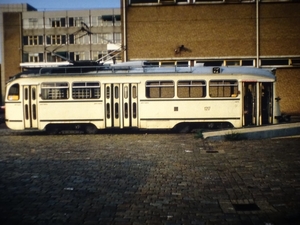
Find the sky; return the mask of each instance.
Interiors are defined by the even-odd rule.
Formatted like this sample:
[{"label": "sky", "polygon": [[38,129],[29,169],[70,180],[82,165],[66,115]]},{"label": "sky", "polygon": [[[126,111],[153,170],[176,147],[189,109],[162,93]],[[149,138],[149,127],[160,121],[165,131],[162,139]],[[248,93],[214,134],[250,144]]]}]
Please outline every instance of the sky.
[{"label": "sky", "polygon": [[48,11],[65,10],[85,9],[106,8],[120,8],[120,0],[0,0],[0,4],[9,4],[24,3],[28,3],[39,11]]}]

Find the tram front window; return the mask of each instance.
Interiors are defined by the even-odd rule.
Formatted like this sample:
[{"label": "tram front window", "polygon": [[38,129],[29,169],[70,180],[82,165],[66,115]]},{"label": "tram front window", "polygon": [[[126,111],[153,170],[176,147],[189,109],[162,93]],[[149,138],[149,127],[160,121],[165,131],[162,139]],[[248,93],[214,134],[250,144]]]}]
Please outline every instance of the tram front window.
[{"label": "tram front window", "polygon": [[19,100],[19,92],[20,94],[19,88],[19,84],[16,84],[12,85],[9,89],[8,95],[7,99],[10,100]]}]

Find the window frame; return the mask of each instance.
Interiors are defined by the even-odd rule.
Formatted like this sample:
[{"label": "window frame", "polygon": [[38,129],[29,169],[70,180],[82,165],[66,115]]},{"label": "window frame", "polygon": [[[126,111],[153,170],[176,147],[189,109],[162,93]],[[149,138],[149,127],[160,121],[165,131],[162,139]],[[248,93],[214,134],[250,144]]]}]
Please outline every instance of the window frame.
[{"label": "window frame", "polygon": [[[20,84],[18,83],[14,83],[16,84],[11,85],[9,88],[7,96],[7,100],[12,101],[16,101],[20,99]],[[16,86],[18,87],[15,87]]]},{"label": "window frame", "polygon": [[[69,86],[69,82],[65,82],[61,81],[63,82],[42,82],[41,85],[41,98],[44,100],[68,100],[70,96]],[[55,93],[52,93],[53,92]]]},{"label": "window frame", "polygon": [[56,34],[52,35],[50,34],[46,36],[46,45],[59,45],[66,44],[67,40],[67,36],[65,35],[54,35]]},{"label": "window frame", "polygon": [[49,18],[50,22],[50,26],[53,28],[60,27],[66,27],[66,18],[62,17],[58,17],[60,18]]},{"label": "window frame", "polygon": [[[72,92],[72,98],[77,100],[80,99],[86,99],[84,100],[91,99],[100,99],[101,97],[101,83],[98,81],[74,81],[76,82],[72,82],[72,88],[71,86]],[[73,84],[84,84],[82,85],[75,85]],[[95,85],[90,85],[92,84],[97,84]],[[90,93],[87,93],[88,92]]]},{"label": "window frame", "polygon": [[[238,91],[239,85],[238,80],[232,79],[214,79],[209,81],[209,88],[208,93],[211,98],[234,98],[238,97],[239,93],[239,89]],[[216,89],[216,95],[211,91],[214,89]],[[229,95],[226,94],[226,92],[229,92]]]},{"label": "window frame", "polygon": [[[207,82],[204,80],[178,80],[177,83],[177,97],[180,98],[205,98],[207,95]],[[183,97],[179,95],[180,91],[179,92],[180,87],[187,87],[188,89],[188,93],[189,93],[187,97]],[[194,88],[199,87],[201,88],[201,90],[202,96],[192,96],[192,94],[191,94],[193,90],[192,91],[193,86]],[[180,84],[180,82],[189,82],[189,84]],[[193,82],[201,82],[201,84],[195,84],[194,86]]]},{"label": "window frame", "polygon": [[[167,99],[174,98],[175,96],[175,84],[174,80],[149,80],[145,82],[145,94],[146,98],[159,98],[157,99],[163,98]],[[169,96],[166,94],[169,90],[168,91],[169,87],[171,89],[172,87],[172,96]],[[158,95],[153,97],[150,96],[153,91],[157,92]],[[151,92],[151,89],[158,89],[156,90],[152,90]]]}]

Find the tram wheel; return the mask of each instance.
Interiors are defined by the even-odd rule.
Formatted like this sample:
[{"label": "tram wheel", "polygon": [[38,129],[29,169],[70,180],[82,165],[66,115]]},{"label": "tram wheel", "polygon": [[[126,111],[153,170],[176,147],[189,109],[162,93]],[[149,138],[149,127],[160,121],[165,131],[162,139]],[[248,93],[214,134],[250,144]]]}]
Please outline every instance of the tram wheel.
[{"label": "tram wheel", "polygon": [[98,130],[96,126],[92,124],[89,124],[85,126],[84,130],[86,134],[96,134]]}]

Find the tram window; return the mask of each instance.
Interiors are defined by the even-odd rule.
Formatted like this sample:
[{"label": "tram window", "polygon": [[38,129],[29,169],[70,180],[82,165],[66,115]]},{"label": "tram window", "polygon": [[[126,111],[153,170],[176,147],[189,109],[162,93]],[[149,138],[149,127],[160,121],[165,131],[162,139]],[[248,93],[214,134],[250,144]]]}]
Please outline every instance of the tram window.
[{"label": "tram window", "polygon": [[69,86],[67,82],[49,82],[45,83],[42,83],[41,86],[41,95],[42,99],[47,100],[68,99],[69,97]]},{"label": "tram window", "polygon": [[138,87],[134,86],[132,88],[132,95],[133,99],[136,99],[137,97],[137,88]]},{"label": "tram window", "polygon": [[72,85],[72,95],[73,99],[98,99],[101,97],[100,94],[100,83],[98,82],[74,82]]},{"label": "tram window", "polygon": [[174,96],[174,82],[172,81],[147,81],[146,84],[146,97],[149,98],[173,98]]},{"label": "tram window", "polygon": [[210,81],[209,88],[209,93],[210,97],[237,97],[238,95],[238,82],[235,80],[213,80],[215,81]]},{"label": "tram window", "polygon": [[178,81],[177,88],[177,94],[179,98],[202,98],[206,96],[206,83],[205,81],[193,80],[188,80],[184,81]]},{"label": "tram window", "polygon": [[12,85],[9,89],[8,95],[7,99],[10,100],[19,100],[19,84],[16,84]]}]

